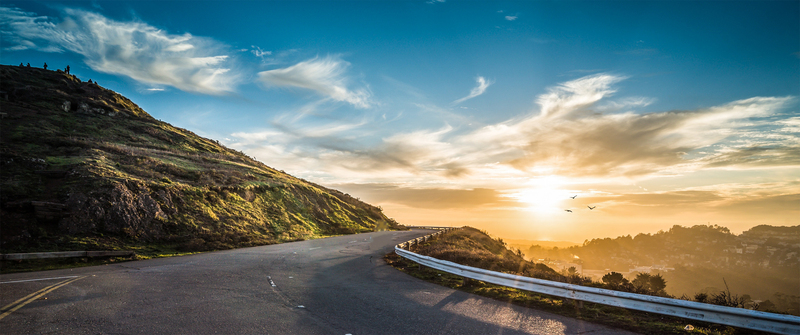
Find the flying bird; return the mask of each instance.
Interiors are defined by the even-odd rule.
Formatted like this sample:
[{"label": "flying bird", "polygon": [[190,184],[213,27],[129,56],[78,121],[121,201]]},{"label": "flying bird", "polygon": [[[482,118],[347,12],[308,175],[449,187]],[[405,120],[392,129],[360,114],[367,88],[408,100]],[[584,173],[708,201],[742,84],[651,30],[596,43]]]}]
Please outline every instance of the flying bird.
[{"label": "flying bird", "polygon": [[567,209],[564,211],[571,213],[572,213],[572,210]]},{"label": "flying bird", "polygon": [[578,195],[573,195],[575,196],[569,197],[572,198],[574,200],[577,196]]},{"label": "flying bird", "polygon": [[596,208],[596,206],[592,207],[593,206],[586,206],[591,210],[592,210]]}]

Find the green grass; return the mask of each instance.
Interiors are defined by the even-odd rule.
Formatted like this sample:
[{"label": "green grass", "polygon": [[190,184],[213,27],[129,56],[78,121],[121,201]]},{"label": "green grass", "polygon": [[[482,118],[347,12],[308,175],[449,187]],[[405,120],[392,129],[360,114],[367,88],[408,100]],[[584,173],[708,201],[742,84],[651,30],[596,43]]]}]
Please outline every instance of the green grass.
[{"label": "green grass", "polygon": [[[58,72],[12,66],[0,66],[0,90],[9,92],[9,99],[3,103],[3,126],[6,131],[0,132],[0,210],[3,220],[0,230],[0,253],[41,251],[127,249],[150,245],[172,245],[179,253],[236,248],[398,227],[397,223],[383,215],[381,211],[350,196],[288,175],[214,141],[154,119],[131,101],[114,92]],[[37,218],[31,200],[68,204],[65,216],[49,220]],[[77,111],[82,102],[90,107],[119,112],[115,117]],[[34,172],[43,170],[61,170],[67,172],[62,176]],[[164,214],[151,215],[155,202]],[[64,111],[61,107],[65,101],[71,102],[72,110]],[[65,221],[71,232],[60,226]]]},{"label": "green grass", "polygon": [[47,164],[52,167],[60,167],[78,164],[86,162],[88,159],[87,157],[79,156],[47,156],[45,159]]}]

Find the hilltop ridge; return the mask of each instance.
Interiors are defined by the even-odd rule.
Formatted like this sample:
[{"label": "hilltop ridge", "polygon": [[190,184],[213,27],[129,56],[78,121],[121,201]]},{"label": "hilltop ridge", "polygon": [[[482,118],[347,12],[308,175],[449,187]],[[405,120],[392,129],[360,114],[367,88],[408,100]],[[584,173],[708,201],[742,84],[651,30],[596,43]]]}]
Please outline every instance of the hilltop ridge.
[{"label": "hilltop ridge", "polygon": [[282,242],[335,234],[346,234],[401,227],[395,221],[386,217],[379,208],[362,202],[346,194],[294,177],[211,140],[154,118],[130,100],[115,92],[63,72],[16,66],[0,66],[0,101],[2,105],[0,125],[0,187],[0,249],[2,253],[121,248],[161,244],[184,250],[211,250]]}]

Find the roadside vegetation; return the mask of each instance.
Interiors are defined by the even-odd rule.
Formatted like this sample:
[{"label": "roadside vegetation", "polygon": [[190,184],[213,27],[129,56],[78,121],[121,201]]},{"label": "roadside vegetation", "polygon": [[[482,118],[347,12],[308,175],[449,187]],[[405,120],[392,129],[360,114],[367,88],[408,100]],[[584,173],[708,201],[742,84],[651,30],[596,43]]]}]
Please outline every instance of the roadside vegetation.
[{"label": "roadside vegetation", "polygon": [[[666,334],[764,334],[760,332],[630,310],[586,302],[580,303],[566,299],[505,287],[463,277],[428,268],[407,260],[392,252],[385,256],[386,263],[413,276],[433,283],[519,305],[609,326],[641,333]],[[588,278],[582,278],[575,273],[560,273],[544,265],[525,260],[520,252],[509,250],[501,239],[493,239],[486,233],[470,227],[466,227],[442,235],[432,240],[420,244],[411,251],[424,255],[461,264],[495,271],[587,286],[606,288],[614,287],[632,292],[665,296],[664,289],[667,283],[655,276],[643,276],[631,282],[617,278],[618,273],[609,273],[603,283],[593,282]],[[686,330],[688,325],[693,326],[690,332]]]},{"label": "roadside vegetation", "polygon": [[[0,253],[46,252],[80,250],[133,250],[143,257],[245,247],[388,229],[401,229],[397,222],[385,216],[380,209],[347,194],[321,186],[274,169],[238,151],[230,149],[215,141],[155,119],[128,99],[97,84],[62,72],[25,67],[0,65],[0,98],[2,102],[0,146]],[[5,262],[0,271],[25,267]]]}]

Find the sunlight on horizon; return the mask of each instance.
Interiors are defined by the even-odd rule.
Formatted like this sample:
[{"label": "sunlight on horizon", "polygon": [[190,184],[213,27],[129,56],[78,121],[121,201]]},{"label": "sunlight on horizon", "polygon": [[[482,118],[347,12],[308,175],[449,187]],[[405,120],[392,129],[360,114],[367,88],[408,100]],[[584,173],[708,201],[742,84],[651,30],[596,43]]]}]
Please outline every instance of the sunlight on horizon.
[{"label": "sunlight on horizon", "polygon": [[[70,64],[75,77],[93,80],[131,100],[153,117],[212,140],[258,160],[269,167],[383,208],[383,214],[405,225],[472,225],[502,237],[577,241],[667,230],[674,225],[720,224],[738,233],[760,224],[800,225],[800,170],[796,152],[800,149],[800,83],[798,2],[746,2],[731,6],[709,2],[632,4],[628,3],[470,2],[375,2],[343,5],[338,3],[252,2],[200,7],[190,15],[161,15],[185,9],[181,2],[102,1],[103,6],[53,0],[46,5],[33,1],[0,4],[4,63],[63,68]],[[217,29],[208,29],[207,16],[222,22],[242,22]],[[646,17],[633,28],[625,20]],[[676,18],[691,24],[674,25]]]},{"label": "sunlight on horizon", "polygon": [[561,189],[566,183],[565,178],[555,175],[551,175],[545,177],[534,179],[527,183],[530,187],[509,195],[518,201],[527,205],[526,209],[538,216],[550,216],[564,212],[568,208],[564,206],[563,202],[572,196],[568,191]]}]

